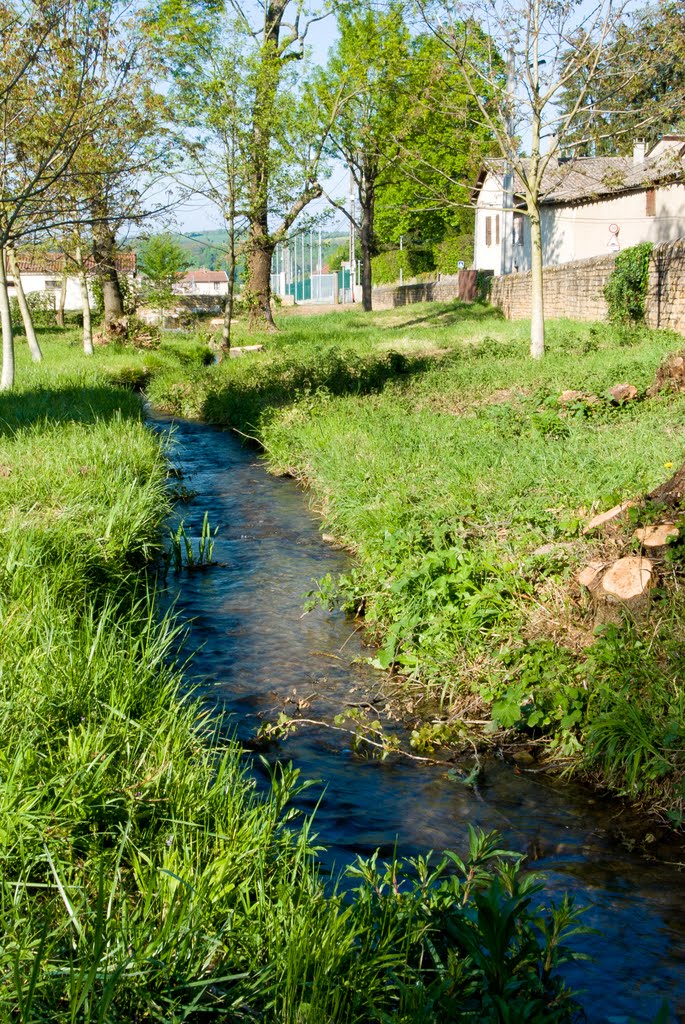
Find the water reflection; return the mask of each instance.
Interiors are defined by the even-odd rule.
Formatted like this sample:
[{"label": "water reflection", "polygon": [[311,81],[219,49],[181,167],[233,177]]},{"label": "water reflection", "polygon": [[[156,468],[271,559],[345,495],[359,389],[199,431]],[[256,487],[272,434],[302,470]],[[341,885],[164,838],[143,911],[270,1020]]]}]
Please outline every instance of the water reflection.
[{"label": "water reflection", "polygon": [[[500,830],[510,848],[529,852],[544,872],[550,892],[571,891],[588,909],[585,922],[602,933],[582,940],[582,948],[595,958],[593,963],[576,965],[566,973],[573,988],[584,990],[583,1002],[589,1022],[651,1022],[665,997],[671,1002],[677,1020],[685,1020],[685,920],[679,872],[628,852],[611,839],[620,825],[621,809],[582,790],[538,775],[519,773],[501,761],[491,760],[477,793],[447,779],[445,769],[395,761],[378,762],[359,759],[347,749],[345,738],[318,728],[290,737],[279,755],[294,761],[306,778],[322,780],[303,795],[302,806],[317,809],[317,833],[328,849],[323,862],[330,871],[379,848],[389,856],[397,842],[403,854],[464,847],[467,824]],[[181,509],[189,534],[199,537],[206,509],[212,526],[219,527],[213,556],[223,564],[206,572],[169,578],[178,613],[191,622],[190,647],[198,650],[193,667],[206,699],[231,713],[242,738],[253,736],[260,713],[268,713],[288,699],[312,698],[315,715],[332,714],[374,690],[376,675],[359,661],[368,654],[353,624],[344,615],[318,610],[302,615],[303,596],[317,577],[346,570],[348,557],[321,542],[317,524],[306,511],[306,498],[291,481],[269,477],[253,452],[242,447],[233,435],[202,424],[174,422],[173,458],[197,497]],[[167,431],[171,421],[156,419],[155,428]]]}]

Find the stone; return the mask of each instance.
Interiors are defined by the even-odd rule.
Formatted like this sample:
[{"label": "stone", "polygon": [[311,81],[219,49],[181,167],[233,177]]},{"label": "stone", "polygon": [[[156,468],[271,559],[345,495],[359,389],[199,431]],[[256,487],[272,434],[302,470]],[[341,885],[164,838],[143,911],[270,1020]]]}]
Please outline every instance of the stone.
[{"label": "stone", "polygon": [[664,556],[670,539],[676,539],[680,533],[679,528],[673,523],[662,523],[664,524],[650,525],[636,529],[633,536],[650,555]]},{"label": "stone", "polygon": [[614,386],[609,391],[612,401],[619,404],[634,400],[638,396],[638,391],[636,387],[628,383],[623,383]]},{"label": "stone", "polygon": [[631,499],[618,505],[605,512],[598,515],[591,519],[582,531],[584,535],[614,520],[619,517],[629,508],[635,506],[636,502]]},{"label": "stone", "polygon": [[627,617],[640,621],[645,618],[649,609],[652,590],[656,583],[656,575],[653,563],[650,559],[640,556],[629,556],[618,560],[604,574],[599,585],[593,593],[596,614],[595,625],[618,624]]},{"label": "stone", "polygon": [[592,592],[594,591],[601,581],[605,568],[605,563],[600,561],[592,561],[578,573],[576,578],[578,583]]},{"label": "stone", "polygon": [[574,390],[566,390],[558,397],[558,403],[562,404],[566,404],[574,402],[582,398],[583,397],[582,392]]}]

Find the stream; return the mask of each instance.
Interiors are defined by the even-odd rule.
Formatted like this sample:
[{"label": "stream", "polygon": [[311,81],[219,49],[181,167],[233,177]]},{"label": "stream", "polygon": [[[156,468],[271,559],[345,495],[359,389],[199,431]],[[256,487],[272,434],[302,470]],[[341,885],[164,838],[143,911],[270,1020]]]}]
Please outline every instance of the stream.
[{"label": "stream", "polygon": [[[403,856],[450,848],[464,852],[468,825],[501,832],[506,848],[533,853],[549,894],[571,893],[587,910],[583,922],[599,932],[576,940],[574,946],[594,958],[566,968],[567,982],[577,991],[589,1022],[652,1022],[665,998],[671,1006],[671,1021],[685,1021],[685,903],[682,892],[683,876],[677,868],[632,852],[616,839],[625,811],[617,802],[602,799],[585,789],[532,772],[520,771],[501,760],[489,760],[477,792],[447,778],[446,766],[422,765],[392,756],[384,761],[362,758],[349,751],[346,736],[311,726],[287,738],[272,756],[292,761],[304,777],[318,782],[298,798],[299,807],[316,811],[315,830],[324,846],[323,868],[334,871],[378,848],[390,857],[396,844]],[[329,720],[348,704],[366,701],[378,690],[379,674],[362,661],[370,655],[356,624],[342,613],[319,609],[303,615],[304,596],[319,577],[348,570],[349,555],[324,543],[303,493],[293,481],[269,475],[256,452],[242,446],[234,434],[199,423],[167,419],[154,414],[150,424],[161,433],[172,431],[171,458],[183,475],[179,482],[197,495],[177,508],[196,549],[206,510],[211,528],[218,527],[213,556],[219,563],[204,572],[169,574],[167,597],[190,630],[187,651],[195,651],[191,672],[205,700],[230,714],[239,738],[253,738],[261,715],[271,718],[305,700],[311,703],[304,715]]]}]

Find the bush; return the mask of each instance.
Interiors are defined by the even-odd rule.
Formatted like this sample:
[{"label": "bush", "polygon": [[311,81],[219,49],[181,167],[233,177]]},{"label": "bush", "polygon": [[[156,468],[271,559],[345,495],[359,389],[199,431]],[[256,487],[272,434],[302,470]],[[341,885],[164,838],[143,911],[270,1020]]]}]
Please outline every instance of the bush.
[{"label": "bush", "polygon": [[435,246],[434,252],[436,268],[442,274],[455,274],[460,269],[458,263],[462,260],[467,267],[473,262],[474,252],[474,241],[472,233],[456,235],[446,238]]},{"label": "bush", "polygon": [[[26,299],[31,315],[34,327],[54,327],[56,323],[54,300],[50,295],[44,292],[27,292]],[[23,331],[23,322],[17,298],[13,297],[11,301],[12,328]]]},{"label": "bush", "polygon": [[641,323],[644,319],[649,270],[649,262],[653,246],[649,241],[624,250],[617,256],[614,269],[605,286],[604,294],[609,306],[608,318],[611,323],[627,325]]}]

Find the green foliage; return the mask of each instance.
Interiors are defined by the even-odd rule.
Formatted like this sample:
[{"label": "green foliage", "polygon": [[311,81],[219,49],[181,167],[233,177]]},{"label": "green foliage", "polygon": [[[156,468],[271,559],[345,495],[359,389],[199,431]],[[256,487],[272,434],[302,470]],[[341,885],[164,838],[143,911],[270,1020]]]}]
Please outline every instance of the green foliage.
[{"label": "green foliage", "polygon": [[435,262],[437,271],[444,274],[456,274],[459,269],[458,263],[463,261],[467,269],[473,263],[474,241],[473,231],[467,233],[451,235],[435,246]]},{"label": "green foliage", "polygon": [[644,321],[645,306],[649,275],[649,264],[653,246],[649,241],[624,250],[617,255],[614,269],[605,286],[604,294],[609,306],[609,321],[615,324],[638,324]]},{"label": "green foliage", "polygon": [[[26,293],[26,299],[34,326],[46,328],[56,326],[54,299],[46,293],[34,291]],[[17,298],[13,297],[10,302],[11,307],[12,325],[15,330],[23,331],[23,322]]]},{"label": "green foliage", "polygon": [[402,270],[405,276],[409,276],[409,255],[407,250],[394,250],[379,254],[372,259],[372,276],[374,284],[397,283],[400,277],[400,270]]}]

